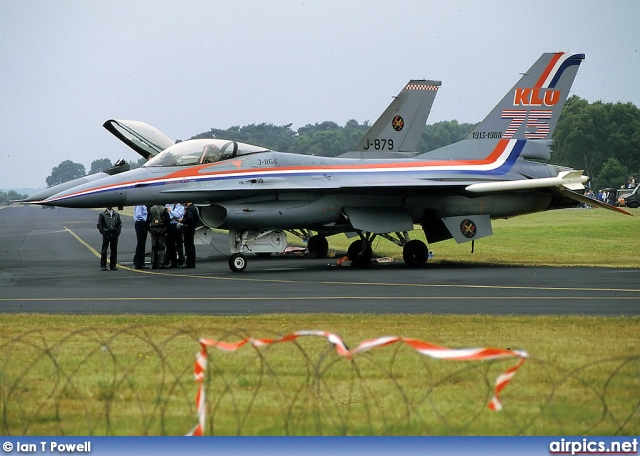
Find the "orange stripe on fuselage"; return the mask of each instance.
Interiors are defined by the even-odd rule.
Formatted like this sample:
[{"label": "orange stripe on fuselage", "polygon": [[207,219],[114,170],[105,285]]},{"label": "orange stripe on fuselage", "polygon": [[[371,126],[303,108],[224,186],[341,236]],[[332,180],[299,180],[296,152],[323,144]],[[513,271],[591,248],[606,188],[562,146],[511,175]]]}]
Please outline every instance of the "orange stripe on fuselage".
[{"label": "orange stripe on fuselage", "polygon": [[536,88],[540,88],[554,67],[556,63],[564,54],[564,52],[560,52],[555,54],[537,82],[534,86]]},{"label": "orange stripe on fuselage", "polygon": [[370,169],[399,168],[397,167],[411,168],[446,165],[451,166],[484,165],[495,162],[502,154],[509,143],[509,139],[501,139],[491,153],[483,159],[477,160],[442,160],[427,162],[422,161],[418,162],[409,162],[405,163],[401,162],[365,164],[333,165],[296,166],[263,168],[243,169],[206,172],[202,172],[207,168],[212,167],[211,164],[192,166],[186,169],[177,171],[157,180],[188,178],[198,173],[210,175],[217,174],[231,174],[245,173],[250,171],[258,173],[260,172],[285,171],[297,171],[312,170],[320,168],[324,170],[355,169],[365,170]]}]

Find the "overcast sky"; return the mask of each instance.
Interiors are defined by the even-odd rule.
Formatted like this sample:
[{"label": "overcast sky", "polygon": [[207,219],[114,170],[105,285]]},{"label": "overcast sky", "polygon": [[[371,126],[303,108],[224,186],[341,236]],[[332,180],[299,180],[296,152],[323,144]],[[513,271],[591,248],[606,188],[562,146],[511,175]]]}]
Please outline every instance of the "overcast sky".
[{"label": "overcast sky", "polygon": [[0,156],[2,160],[0,188],[44,187],[53,167],[68,159],[83,164],[88,171],[93,160],[101,158],[136,160],[140,157],[101,127],[110,118],[139,120],[155,126],[173,139],[184,139],[213,128],[263,123],[299,126],[330,120],[342,125],[350,119],[374,121],[407,81],[417,77],[443,81],[428,123],[454,119],[463,122],[479,122],[544,51],[567,51],[587,54],[572,88],[575,94],[590,101],[631,102],[640,107],[640,1],[566,0],[528,2],[475,0],[433,1],[316,0],[307,2],[283,0],[234,1],[157,0],[61,1],[0,0]]}]

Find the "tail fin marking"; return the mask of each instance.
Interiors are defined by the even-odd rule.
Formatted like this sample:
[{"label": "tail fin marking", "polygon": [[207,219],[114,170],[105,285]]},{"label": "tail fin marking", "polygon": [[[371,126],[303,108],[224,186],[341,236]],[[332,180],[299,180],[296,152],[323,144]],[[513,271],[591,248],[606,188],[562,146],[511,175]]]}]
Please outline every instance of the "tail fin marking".
[{"label": "tail fin marking", "polygon": [[584,54],[568,54],[563,52],[543,54],[516,84],[473,131],[467,139],[549,139],[552,135],[576,74],[578,67],[584,58]]},{"label": "tail fin marking", "polygon": [[429,80],[410,80],[403,89],[366,133],[357,145],[353,148],[351,152],[385,152],[389,153],[398,152],[415,152],[422,135],[423,130],[441,82]]}]

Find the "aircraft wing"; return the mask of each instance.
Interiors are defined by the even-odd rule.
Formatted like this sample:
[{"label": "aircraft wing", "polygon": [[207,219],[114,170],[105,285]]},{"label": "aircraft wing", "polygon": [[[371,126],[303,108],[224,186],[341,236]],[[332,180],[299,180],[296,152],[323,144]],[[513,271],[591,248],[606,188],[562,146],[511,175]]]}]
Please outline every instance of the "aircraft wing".
[{"label": "aircraft wing", "polygon": [[632,216],[634,215],[618,207],[613,206],[601,201],[596,200],[572,191],[566,190],[557,190],[557,193],[561,194],[564,197],[583,203],[587,205],[600,207],[606,209],[617,212],[623,213],[623,214]]},{"label": "aircraft wing", "polygon": [[632,215],[627,211],[600,201],[587,197],[575,192],[584,189],[583,185],[589,178],[582,175],[582,170],[572,170],[559,173],[557,177],[494,182],[478,183],[472,184],[466,187],[465,190],[474,193],[486,193],[535,189],[550,188],[556,193],[562,196],[588,205],[600,207],[628,215]]}]

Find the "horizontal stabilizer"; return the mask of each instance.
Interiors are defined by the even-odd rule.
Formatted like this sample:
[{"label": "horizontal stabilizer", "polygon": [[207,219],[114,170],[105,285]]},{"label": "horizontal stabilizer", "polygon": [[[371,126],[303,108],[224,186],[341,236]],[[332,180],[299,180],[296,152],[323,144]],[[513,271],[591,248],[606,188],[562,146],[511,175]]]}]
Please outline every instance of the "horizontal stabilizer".
[{"label": "horizontal stabilizer", "polygon": [[485,193],[507,191],[514,191],[539,188],[560,187],[570,190],[580,190],[584,189],[584,184],[589,178],[582,175],[582,170],[574,170],[568,171],[560,172],[557,177],[550,178],[526,179],[511,181],[488,182],[472,184],[464,189],[473,193]]}]

